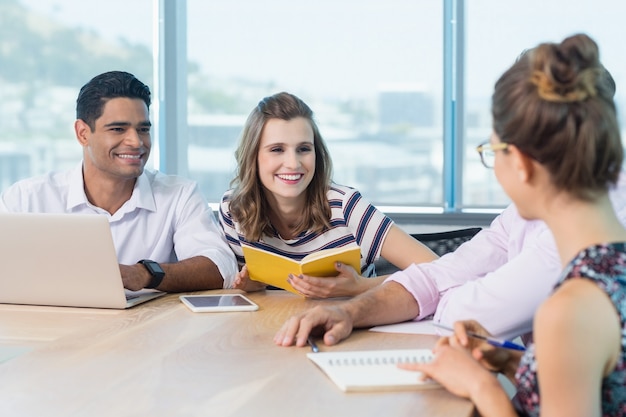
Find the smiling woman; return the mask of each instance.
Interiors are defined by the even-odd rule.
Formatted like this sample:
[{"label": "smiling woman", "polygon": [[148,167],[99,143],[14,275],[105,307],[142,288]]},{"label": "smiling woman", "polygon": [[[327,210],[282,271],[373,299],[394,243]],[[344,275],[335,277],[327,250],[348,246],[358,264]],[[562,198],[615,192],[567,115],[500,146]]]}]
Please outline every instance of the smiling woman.
[{"label": "smiling woman", "polygon": [[282,92],[263,99],[253,110],[246,121],[236,153],[238,167],[236,176],[232,182],[234,187],[223,195],[220,211],[220,219],[230,245],[238,259],[241,270],[234,283],[234,287],[249,290],[262,289],[263,285],[250,280],[246,267],[241,244],[249,245],[270,251],[299,261],[308,254],[324,249],[357,245],[361,252],[360,271],[338,264],[336,278],[324,278],[291,274],[283,278],[298,292],[309,297],[327,297],[355,295],[381,282],[383,278],[363,279],[376,276],[374,261],[382,255],[401,269],[415,262],[429,261],[437,258],[435,254],[394,225],[390,219],[364,199],[356,189],[332,182],[332,164],[328,150],[313,118],[313,112],[304,102],[294,95]]},{"label": "smiling woman", "polygon": [[300,220],[307,204],[306,190],[313,179],[315,172],[315,151],[313,130],[309,121],[301,116],[288,120],[274,118],[267,121],[264,128],[259,146],[258,159],[258,170],[261,183],[267,192],[268,202],[273,209],[271,222],[283,238],[292,239],[298,232]]}]

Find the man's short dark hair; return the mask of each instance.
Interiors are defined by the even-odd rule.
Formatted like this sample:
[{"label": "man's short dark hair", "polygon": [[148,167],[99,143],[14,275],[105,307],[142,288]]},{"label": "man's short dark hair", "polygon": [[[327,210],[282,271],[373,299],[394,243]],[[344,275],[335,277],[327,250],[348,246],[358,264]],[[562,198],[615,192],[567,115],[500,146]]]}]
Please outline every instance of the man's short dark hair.
[{"label": "man's short dark hair", "polygon": [[119,71],[111,71],[99,75],[93,78],[81,88],[77,99],[76,114],[76,118],[82,120],[87,123],[92,131],[95,129],[95,122],[102,114],[104,105],[109,99],[121,97],[125,98],[142,99],[149,109],[151,102],[151,93],[149,87],[137,79],[134,75],[127,72]]}]

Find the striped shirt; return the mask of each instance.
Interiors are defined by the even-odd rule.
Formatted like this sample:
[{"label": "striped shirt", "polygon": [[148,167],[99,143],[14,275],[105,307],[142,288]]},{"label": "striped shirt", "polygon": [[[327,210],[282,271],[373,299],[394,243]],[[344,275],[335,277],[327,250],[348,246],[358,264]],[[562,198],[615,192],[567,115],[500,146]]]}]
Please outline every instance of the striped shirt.
[{"label": "striped shirt", "polygon": [[361,274],[368,277],[375,276],[374,261],[380,256],[382,245],[393,221],[364,199],[356,189],[333,183],[327,195],[331,210],[330,228],[320,233],[305,231],[294,239],[284,240],[278,234],[271,236],[264,234],[259,242],[249,242],[241,233],[239,224],[232,219],[229,207],[232,190],[227,191],[222,198],[219,216],[220,223],[224,230],[228,243],[235,254],[240,268],[245,262],[241,246],[241,242],[297,260],[301,260],[305,255],[324,249],[347,246],[357,244],[361,250]]}]

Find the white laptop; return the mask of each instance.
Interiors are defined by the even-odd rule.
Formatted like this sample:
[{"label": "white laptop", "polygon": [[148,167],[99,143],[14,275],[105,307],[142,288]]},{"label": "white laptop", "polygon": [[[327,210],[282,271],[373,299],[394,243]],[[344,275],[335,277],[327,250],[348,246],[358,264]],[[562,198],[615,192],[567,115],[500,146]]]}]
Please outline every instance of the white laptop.
[{"label": "white laptop", "polygon": [[122,309],[130,307],[166,294],[155,290],[130,291],[124,289],[108,221],[105,216],[76,214],[0,213],[0,303]]}]

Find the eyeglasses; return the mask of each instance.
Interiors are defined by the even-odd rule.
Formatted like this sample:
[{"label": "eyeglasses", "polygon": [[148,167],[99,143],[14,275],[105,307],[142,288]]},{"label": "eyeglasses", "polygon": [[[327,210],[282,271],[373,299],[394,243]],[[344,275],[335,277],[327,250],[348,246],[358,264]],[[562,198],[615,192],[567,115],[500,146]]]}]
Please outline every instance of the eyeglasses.
[{"label": "eyeglasses", "polygon": [[496,144],[492,144],[489,142],[485,142],[476,147],[476,149],[480,156],[481,161],[486,168],[493,168],[495,161],[495,152],[501,150],[505,150],[509,147],[508,143],[501,142]]}]

